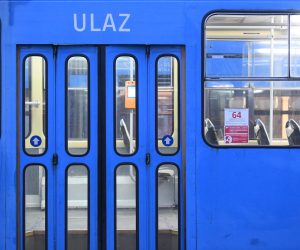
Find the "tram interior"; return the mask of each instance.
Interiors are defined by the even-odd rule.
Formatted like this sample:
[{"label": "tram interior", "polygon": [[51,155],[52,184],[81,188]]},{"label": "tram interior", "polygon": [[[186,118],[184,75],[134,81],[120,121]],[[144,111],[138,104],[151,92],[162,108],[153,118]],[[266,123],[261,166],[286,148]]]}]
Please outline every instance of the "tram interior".
[{"label": "tram interior", "polygon": [[245,109],[249,111],[248,123],[249,129],[248,134],[249,140],[246,142],[229,144],[241,146],[300,146],[299,139],[300,133],[299,129],[300,119],[300,84],[299,80],[300,70],[300,37],[299,33],[300,15],[269,15],[249,14],[245,15],[223,14],[216,14],[207,18],[205,26],[205,60],[204,99],[205,136],[208,143],[212,145],[226,146],[224,132],[225,120],[225,109]]}]

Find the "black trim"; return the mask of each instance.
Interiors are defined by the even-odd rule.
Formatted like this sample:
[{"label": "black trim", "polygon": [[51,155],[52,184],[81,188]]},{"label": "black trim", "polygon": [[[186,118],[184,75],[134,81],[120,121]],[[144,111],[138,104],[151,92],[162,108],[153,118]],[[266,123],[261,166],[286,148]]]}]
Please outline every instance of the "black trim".
[{"label": "black trim", "polygon": [[177,171],[178,179],[178,249],[181,249],[181,232],[182,228],[180,227],[181,223],[181,206],[182,206],[180,198],[181,198],[181,194],[180,196],[181,190],[181,174],[179,166],[175,163],[171,162],[163,162],[159,164],[156,169],[156,175],[155,173],[156,178],[155,183],[155,207],[156,227],[156,231],[155,229],[156,237],[156,250],[164,250],[158,248],[158,231],[159,233],[158,222],[159,218],[158,217],[158,172],[160,167],[164,165],[171,165],[175,167],[176,167]]},{"label": "black trim", "polygon": [[[159,155],[166,156],[173,156],[177,154],[179,152],[180,148],[180,133],[181,125],[180,127],[181,118],[180,114],[181,106],[180,97],[181,93],[180,88],[181,90],[181,75],[180,73],[181,69],[181,65],[180,60],[177,55],[171,53],[167,53],[165,54],[161,54],[156,58],[155,63],[155,140],[155,144],[156,150]],[[163,57],[172,57],[176,59],[178,64],[178,92],[177,99],[178,103],[177,114],[178,119],[177,124],[173,123],[173,135],[174,133],[174,129],[176,124],[178,128],[177,135],[177,148],[175,152],[171,154],[165,154],[159,151],[158,143],[160,139],[158,137],[158,80],[157,82],[158,74],[158,67],[157,67],[159,59]],[[173,102],[173,107],[175,108],[175,97],[174,95]],[[174,117],[172,118],[175,118],[175,109],[174,111]],[[173,85],[174,89],[176,88]]]},{"label": "black trim", "polygon": [[[65,150],[68,155],[74,157],[82,157],[88,155],[88,154],[90,150],[90,61],[88,56],[83,53],[81,54],[72,54],[67,57],[66,56],[65,63]],[[71,154],[68,147],[68,128],[68,85],[69,76],[68,71],[68,64],[69,60],[74,57],[82,57],[86,59],[87,61],[87,83],[88,95],[87,106],[88,111],[87,113],[88,117],[87,121],[88,123],[87,130],[88,128],[87,145],[86,152],[83,154]]]},{"label": "black trim", "polygon": [[[30,53],[26,55],[25,55],[22,62],[22,134],[23,132],[22,141],[22,145],[24,154],[31,157],[38,157],[42,156],[46,154],[48,149],[48,63],[47,56],[43,54],[39,53]],[[45,88],[46,92],[45,97],[45,115],[45,121],[43,121],[43,129],[45,125],[44,137],[45,135],[45,149],[43,153],[41,154],[30,154],[26,151],[26,147],[25,142],[28,137],[26,137],[25,132],[25,65],[26,59],[30,57],[34,57],[34,56],[43,58],[45,63]],[[29,136],[31,133],[31,123],[30,125],[30,129]],[[31,90],[31,80],[30,82],[30,92]]]},{"label": "black trim", "polygon": [[97,100],[98,110],[98,219],[98,245],[101,250],[106,250],[106,131],[106,94],[106,82],[105,59],[105,47],[99,47],[98,50],[98,86],[98,96]]},{"label": "black trim", "polygon": [[124,163],[120,163],[115,167],[114,174],[114,249],[117,250],[118,250],[117,245],[117,191],[116,193],[117,185],[117,169],[121,166],[132,166],[135,168],[136,174],[136,184],[135,182],[136,190],[136,196],[135,200],[136,204],[136,230],[136,250],[139,250],[139,172],[137,167],[134,163],[128,162],[122,162]]},{"label": "black trim", "polygon": [[[113,95],[113,104],[114,114],[113,118],[114,128],[114,150],[117,155],[126,157],[135,155],[138,152],[139,148],[139,96],[139,63],[137,58],[135,55],[128,53],[120,53],[122,54],[117,54],[114,59],[113,66]],[[116,134],[116,117],[117,113],[116,110],[117,106],[116,99],[117,99],[116,92],[116,62],[119,57],[130,57],[134,59],[135,63],[135,74],[136,94],[136,120],[136,139],[135,150],[133,153],[129,154],[122,154],[117,151],[117,147],[116,142],[117,141]]]},{"label": "black trim", "polygon": [[86,168],[87,172],[87,232],[87,249],[89,250],[90,248],[90,208],[91,210],[90,203],[90,172],[89,168],[86,164],[82,163],[75,162],[68,165],[65,170],[65,231],[64,229],[65,235],[65,249],[67,250],[68,248],[68,171],[71,167],[82,166]]},{"label": "black trim", "polygon": [[24,167],[22,175],[23,175],[23,183],[22,206],[23,227],[22,225],[23,232],[22,236],[23,240],[23,249],[26,250],[26,244],[25,246],[26,238],[26,220],[25,212],[26,214],[25,193],[25,188],[26,172],[27,168],[34,166],[42,167],[44,169],[45,173],[46,180],[45,183],[45,250],[49,249],[48,248],[48,171],[45,165],[44,164],[36,163],[32,163],[28,164]]},{"label": "black trim", "polygon": [[[267,146],[255,146],[247,145],[243,146],[237,145],[232,145],[228,146],[224,145],[213,145],[208,142],[205,137],[204,130],[205,108],[204,110],[205,100],[205,90],[206,70],[205,65],[206,67],[206,49],[205,51],[206,40],[205,29],[207,20],[212,16],[217,15],[285,15],[289,16],[299,14],[299,11],[295,10],[283,11],[274,10],[276,11],[246,10],[248,11],[242,10],[231,10],[217,9],[208,12],[202,19],[201,30],[201,54],[202,52],[201,61],[201,82],[200,80],[201,88],[201,122],[200,126],[202,139],[205,144],[210,147],[216,149],[259,149],[263,148],[270,149],[296,149],[300,147],[300,146],[277,146],[273,145]],[[297,81],[300,77],[293,77],[291,80]],[[252,81],[256,79],[255,78],[248,78],[244,80]],[[224,80],[233,80],[231,77],[231,79],[221,78]],[[269,81],[274,81],[270,76]],[[211,79],[216,81],[217,79]],[[290,57],[288,59],[290,62]],[[290,29],[290,26],[287,28]],[[289,36],[290,39],[290,33]]]}]

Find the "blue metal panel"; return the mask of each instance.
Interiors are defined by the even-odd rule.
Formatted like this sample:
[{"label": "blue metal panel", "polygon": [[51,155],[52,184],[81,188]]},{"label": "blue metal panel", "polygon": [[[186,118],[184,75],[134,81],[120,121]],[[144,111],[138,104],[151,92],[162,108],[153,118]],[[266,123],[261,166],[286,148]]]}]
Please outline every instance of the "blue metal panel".
[{"label": "blue metal panel", "polygon": [[[186,85],[185,94],[186,100],[183,112],[185,116],[185,155],[183,160],[186,164],[186,249],[251,249],[255,247],[263,249],[283,250],[299,249],[300,243],[297,237],[300,233],[299,224],[300,217],[299,204],[299,172],[297,167],[299,160],[299,153],[297,149],[213,149],[206,145],[201,137],[202,121],[200,113],[201,107],[201,21],[206,13],[216,9],[239,10],[277,10],[300,9],[298,1],[225,1],[151,2],[116,2],[63,2],[13,1],[0,3],[0,17],[4,16],[3,29],[3,85],[3,130],[1,144],[0,191],[5,193],[5,200],[0,200],[0,224],[5,220],[4,227],[0,229],[0,249],[15,249],[16,245],[16,142],[16,82],[16,44],[153,44],[184,44],[186,48],[186,65],[185,69]],[[73,13],[94,13],[101,24],[107,12],[116,15],[131,12],[130,23],[131,33],[97,32],[75,32],[73,26]],[[120,158],[108,159],[109,166],[113,166]],[[107,241],[109,250],[113,245],[113,239],[108,235]],[[113,127],[107,126],[108,138],[112,138]],[[112,109],[107,109],[108,121],[112,121]],[[113,185],[111,181],[107,185],[108,192],[113,193]],[[113,223],[107,225],[109,235],[112,235]],[[106,175],[112,180],[113,172],[111,168]],[[112,92],[107,89],[107,98],[112,100]],[[113,152],[112,142],[108,141],[107,148]],[[113,221],[112,211],[108,211],[108,220]],[[135,156],[132,161],[143,161]],[[108,89],[112,86],[112,80],[108,85]],[[113,204],[108,199],[108,207]],[[142,243],[146,244],[145,236]],[[5,236],[5,243],[1,240]],[[120,21],[115,21],[120,25]]]},{"label": "blue metal panel", "polygon": [[[115,245],[114,232],[115,228],[114,209],[114,181],[115,169],[119,164],[126,163],[133,163],[137,168],[138,179],[139,181],[138,192],[140,195],[138,199],[138,208],[139,242],[139,249],[148,249],[149,239],[147,235],[148,231],[147,227],[144,225],[149,225],[149,218],[148,209],[149,203],[147,198],[148,188],[147,168],[145,164],[145,157],[147,150],[147,115],[147,91],[145,91],[147,87],[147,70],[146,55],[144,47],[114,47],[110,46],[106,48],[106,142],[106,150],[107,154],[106,159],[106,186],[107,198],[106,202],[107,236],[107,249],[114,249]],[[113,106],[114,98],[114,60],[120,55],[125,55],[131,55],[136,58],[138,70],[137,83],[138,127],[138,152],[132,156],[123,156],[117,155],[114,149],[114,114]]]},{"label": "blue metal panel", "polygon": [[[64,189],[66,186],[66,179],[65,179],[67,167],[72,164],[83,164],[87,166],[89,170],[89,178],[90,192],[89,197],[90,201],[89,205],[90,235],[90,249],[97,249],[98,245],[98,241],[97,239],[98,233],[97,229],[98,225],[98,213],[97,209],[98,203],[98,149],[98,77],[97,69],[98,70],[97,56],[98,51],[96,47],[59,47],[57,52],[56,73],[56,118],[56,151],[59,156],[59,162],[56,168],[56,204],[55,227],[56,245],[56,249],[65,249],[66,234],[65,233],[65,222],[67,218],[65,218],[65,211],[66,207],[65,198],[66,193]],[[73,55],[83,55],[89,60],[89,75],[90,87],[89,91],[90,95],[90,127],[89,132],[90,148],[86,156],[70,156],[66,151],[65,139],[67,135],[65,134],[66,118],[65,100],[66,96],[65,88],[66,72],[65,66],[68,58]]]}]

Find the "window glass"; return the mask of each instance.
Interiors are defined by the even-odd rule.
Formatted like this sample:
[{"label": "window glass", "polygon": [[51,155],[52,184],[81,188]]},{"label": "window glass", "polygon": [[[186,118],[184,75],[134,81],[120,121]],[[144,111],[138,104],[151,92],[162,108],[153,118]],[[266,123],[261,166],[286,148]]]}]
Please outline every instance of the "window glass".
[{"label": "window glass", "polygon": [[66,198],[67,202],[67,250],[78,249],[88,249],[89,243],[89,224],[88,222],[89,218],[88,214],[89,206],[89,197],[88,193],[89,189],[89,183],[88,170],[86,166],[82,165],[73,165],[68,167],[67,172],[67,194]]},{"label": "window glass", "polygon": [[157,196],[158,194],[157,203],[157,227],[158,225],[157,234],[157,250],[179,250],[179,186],[179,182],[178,171],[177,167],[171,164],[164,164],[159,167],[157,173]]},{"label": "window glass", "polygon": [[300,75],[300,49],[300,35],[299,31],[300,25],[300,15],[293,15],[291,16],[290,17],[290,26],[291,24],[290,31],[290,42],[291,50],[290,48],[291,64],[291,76],[299,77]]},{"label": "window glass", "polygon": [[40,56],[30,56],[26,58],[24,66],[24,80],[23,84],[24,98],[23,124],[24,128],[24,137],[25,153],[32,155],[40,155],[44,153],[46,149],[47,141],[46,133],[47,129],[47,101],[46,94],[47,90],[46,77],[47,67],[46,62],[44,58]]},{"label": "window glass", "polygon": [[[205,112],[204,131],[206,139],[210,144],[217,145],[226,145],[275,146],[299,146],[300,144],[300,82],[285,81],[287,82],[205,82]],[[248,124],[240,123],[234,124],[234,122],[226,124],[226,113],[234,114],[230,111],[240,112],[244,113],[245,109],[248,113],[246,119]],[[246,133],[248,137],[248,141],[241,141],[245,130],[240,126],[248,126]],[[238,141],[226,142],[227,136],[235,137]],[[231,127],[228,132],[227,126]],[[264,140],[260,137],[267,138]]]},{"label": "window glass", "polygon": [[87,153],[89,145],[89,90],[88,77],[89,73],[88,62],[86,58],[81,56],[75,56],[68,59],[67,95],[67,133],[68,137],[67,144],[68,152],[72,155],[83,155]]},{"label": "window glass", "polygon": [[209,17],[206,23],[205,30],[206,39],[205,43],[206,57],[206,77],[284,77],[288,76],[288,15],[214,15]]},{"label": "window glass", "polygon": [[137,177],[136,168],[132,165],[119,165],[116,170],[116,184],[115,189],[116,187],[116,205],[115,203],[116,209],[116,250],[137,250]]},{"label": "window glass", "polygon": [[115,64],[115,123],[116,121],[115,128],[116,128],[115,135],[115,145],[116,151],[120,154],[124,155],[128,155],[132,154],[136,152],[137,142],[137,119],[136,115],[137,97],[136,66],[136,63],[134,58],[130,56],[121,56],[116,59]]},{"label": "window glass", "polygon": [[179,105],[178,107],[179,98],[178,100],[179,80],[179,66],[177,58],[173,56],[164,56],[157,59],[156,72],[156,95],[157,109],[156,113],[157,125],[157,147],[159,152],[163,154],[173,154],[177,152],[178,146],[178,128],[179,122],[178,111]]},{"label": "window glass", "polygon": [[46,235],[46,231],[47,201],[46,191],[47,187],[47,179],[46,172],[44,167],[39,165],[31,165],[26,167],[25,171],[24,184],[24,191],[25,199],[24,197],[25,221],[24,220],[25,228],[25,237],[24,241],[26,250],[37,249],[43,250],[47,249]]},{"label": "window glass", "polygon": [[[298,15],[257,15],[253,14],[219,15],[208,17],[205,28],[205,66],[204,93],[204,136],[208,144],[226,146],[232,145],[239,146],[300,146],[300,122],[299,118],[300,100],[300,82],[294,77],[299,75],[298,65],[299,57],[298,53],[299,37],[298,31],[299,21]],[[288,42],[289,34],[291,40]]]}]

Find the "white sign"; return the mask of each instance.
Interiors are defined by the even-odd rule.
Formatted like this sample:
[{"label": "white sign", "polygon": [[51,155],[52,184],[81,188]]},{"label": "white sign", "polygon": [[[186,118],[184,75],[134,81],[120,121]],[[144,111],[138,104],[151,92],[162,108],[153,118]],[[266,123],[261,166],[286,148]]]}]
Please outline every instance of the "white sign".
[{"label": "white sign", "polygon": [[131,30],[128,24],[131,14],[127,13],[121,13],[117,14],[107,13],[104,15],[98,16],[93,13],[83,13],[79,14],[75,13],[73,15],[73,26],[75,31],[80,32],[86,31],[95,32],[104,32],[108,31],[119,32],[130,32]]},{"label": "white sign", "polygon": [[128,86],[128,93],[127,91],[128,95],[127,93],[128,96],[126,97],[131,98],[136,98],[135,86]]},{"label": "white sign", "polygon": [[224,141],[226,144],[239,143],[248,143],[249,137],[249,110],[247,109],[225,109],[224,126]]},{"label": "white sign", "polygon": [[241,126],[243,125],[248,126],[249,124],[249,110],[247,109],[225,109],[225,116],[224,125],[227,126],[234,125]]}]

